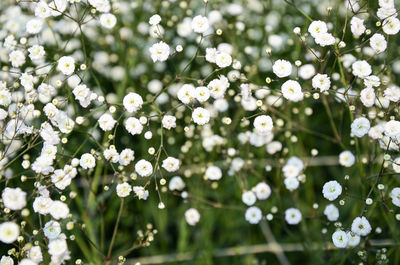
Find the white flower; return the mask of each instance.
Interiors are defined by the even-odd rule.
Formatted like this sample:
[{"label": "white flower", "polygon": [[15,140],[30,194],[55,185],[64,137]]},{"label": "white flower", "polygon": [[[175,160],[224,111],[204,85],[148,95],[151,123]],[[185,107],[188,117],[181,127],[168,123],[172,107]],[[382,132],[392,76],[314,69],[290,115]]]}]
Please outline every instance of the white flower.
[{"label": "white flower", "polygon": [[397,102],[400,101],[400,87],[395,85],[394,85],[386,88],[384,92],[384,98],[393,102]]},{"label": "white flower", "polygon": [[362,90],[360,94],[360,100],[362,101],[363,105],[367,107],[371,107],[374,105],[376,97],[374,90],[372,87],[367,87]]},{"label": "white flower", "polygon": [[389,35],[393,35],[397,34],[400,30],[400,21],[398,18],[394,17],[389,17],[385,19],[382,24],[382,28],[384,32],[385,33]]},{"label": "white flower", "polygon": [[245,213],[245,219],[251,224],[257,224],[261,221],[262,217],[262,212],[258,207],[254,206],[252,206],[247,209]]},{"label": "white flower", "polygon": [[163,127],[169,130],[176,127],[176,117],[171,115],[165,115],[162,120],[162,123]]},{"label": "white flower", "polygon": [[138,119],[133,117],[129,117],[129,118],[125,120],[125,127],[128,132],[133,135],[140,134],[142,133],[143,127],[143,126]]},{"label": "white flower", "polygon": [[179,191],[184,189],[185,188],[185,184],[182,178],[178,176],[173,176],[169,182],[169,187],[168,185],[169,190],[174,191],[174,190],[178,190]]},{"label": "white flower", "polygon": [[361,137],[368,133],[368,132],[370,128],[370,124],[369,120],[363,117],[361,117],[354,120],[351,125],[351,133],[356,136],[359,137]]},{"label": "white flower", "polygon": [[208,167],[205,173],[205,179],[214,180],[218,180],[222,178],[222,172],[220,168],[216,166],[212,166]]},{"label": "white flower", "polygon": [[109,161],[113,163],[117,163],[119,160],[119,154],[115,148],[115,146],[110,146],[110,147],[104,150],[103,154],[106,160]]},{"label": "white flower", "polygon": [[400,157],[398,157],[395,159],[394,160],[392,164],[393,169],[396,173],[400,173]]},{"label": "white flower", "polygon": [[16,223],[12,222],[4,222],[0,224],[0,241],[6,244],[10,244],[17,240],[18,237],[20,232],[19,226]]},{"label": "white flower", "polygon": [[242,194],[242,202],[249,206],[253,205],[256,201],[256,194],[255,196],[254,192],[250,191],[247,191]]},{"label": "white flower", "polygon": [[131,162],[134,160],[134,151],[128,148],[127,148],[122,151],[121,152],[119,156],[119,163],[124,166],[126,166]]},{"label": "white flower", "polygon": [[195,123],[199,125],[203,125],[209,122],[210,118],[210,113],[208,110],[201,107],[196,107],[198,108],[195,108],[192,114],[192,118]]},{"label": "white flower", "polygon": [[330,87],[331,83],[329,76],[325,74],[318,74],[314,76],[312,80],[312,85],[315,89],[319,88],[321,92],[328,91]]},{"label": "white flower", "polygon": [[351,231],[355,234],[360,236],[364,236],[368,235],[371,231],[372,229],[370,224],[368,220],[363,216],[361,217],[356,217],[353,221],[351,227]]},{"label": "white flower", "polygon": [[275,74],[280,78],[286,77],[290,75],[292,72],[292,66],[290,62],[285,60],[279,60],[275,61],[272,68],[274,73]]},{"label": "white flower", "polygon": [[58,238],[61,232],[61,228],[60,224],[56,221],[50,221],[46,223],[44,228],[43,230],[44,234],[48,239],[52,240]]},{"label": "white flower", "polygon": [[62,56],[58,61],[57,69],[63,73],[65,75],[70,75],[74,72],[75,68],[75,61],[73,57],[69,56]]},{"label": "white flower", "polygon": [[140,176],[145,177],[150,176],[153,172],[153,167],[151,163],[150,162],[143,159],[140,159],[135,165],[135,170]]},{"label": "white flower", "polygon": [[50,214],[53,218],[57,220],[59,219],[63,219],[67,218],[69,214],[69,210],[68,206],[64,202],[58,201],[53,201],[50,206],[49,211]]},{"label": "white flower", "polygon": [[8,106],[11,102],[11,93],[6,89],[1,89],[0,92],[0,105],[4,106]]},{"label": "white flower", "polygon": [[208,100],[210,96],[210,92],[208,88],[203,86],[202,86],[195,88],[195,97],[198,101],[202,103],[207,101]]},{"label": "white flower", "polygon": [[347,232],[348,240],[348,246],[354,247],[358,245],[360,242],[360,236],[357,235],[351,232]]},{"label": "white flower", "polygon": [[322,33],[324,34],[319,34],[319,35],[315,37],[315,42],[322,47],[323,47],[335,44],[335,40],[336,41],[333,35],[329,33]]},{"label": "white flower", "polygon": [[94,156],[88,153],[86,153],[82,155],[80,159],[80,166],[85,169],[95,168],[96,162]]},{"label": "white flower", "polygon": [[144,187],[140,186],[135,186],[134,185],[133,190],[135,194],[138,198],[140,200],[147,200],[149,193]]},{"label": "white flower", "polygon": [[[400,207],[400,188],[398,187],[394,188],[393,188],[390,194],[390,196],[392,200],[392,202],[395,206]],[[397,160],[399,160],[398,158]]]},{"label": "white flower", "polygon": [[192,29],[194,32],[198,33],[202,33],[206,32],[209,28],[209,23],[207,17],[201,16],[202,15],[198,15],[193,18],[191,23]]},{"label": "white flower", "polygon": [[38,196],[40,197],[36,197],[33,203],[33,208],[34,212],[38,212],[40,214],[45,215],[49,213],[49,209],[51,204],[52,204],[53,200],[50,198],[42,196]]},{"label": "white flower", "polygon": [[373,50],[378,54],[386,50],[387,46],[387,42],[385,38],[382,34],[376,33],[370,38],[370,45]]},{"label": "white flower", "polygon": [[92,99],[91,97],[92,93],[88,87],[84,84],[81,84],[77,86],[72,91],[75,97],[75,99],[79,100],[80,105],[86,108],[90,103]]},{"label": "white flower", "polygon": [[67,245],[66,240],[62,238],[57,238],[59,239],[52,240],[48,245],[49,251],[48,251],[50,255],[54,256],[58,256],[63,254],[66,250],[67,252]]},{"label": "white flower", "polygon": [[14,265],[14,263],[13,259],[9,256],[2,255],[4,256],[1,257],[0,264],[1,265]]},{"label": "white flower", "polygon": [[359,18],[355,16],[354,15],[350,22],[351,28],[351,32],[352,32],[354,36],[358,37],[360,36],[365,32],[366,28],[364,25],[364,20]]},{"label": "white flower", "polygon": [[163,160],[162,166],[166,171],[170,172],[174,172],[178,170],[180,165],[180,161],[177,159],[173,157],[167,157],[167,158]]},{"label": "white flower", "polygon": [[384,125],[384,129],[385,135],[389,136],[390,137],[396,137],[400,135],[400,121],[392,120],[391,120]]},{"label": "white flower", "polygon": [[34,45],[28,49],[29,55],[29,56],[31,59],[32,60],[39,60],[43,58],[45,54],[45,52],[43,46],[38,45]]},{"label": "white flower", "polygon": [[216,57],[218,50],[215,48],[206,48],[206,55],[205,57],[206,61],[210,62],[211,63],[215,63],[216,61]]},{"label": "white flower", "polygon": [[300,175],[301,169],[294,165],[289,164],[285,164],[287,165],[283,166],[282,171],[286,179],[287,178],[294,178]]},{"label": "white flower", "polygon": [[143,104],[143,100],[141,96],[140,95],[136,93],[130,92],[125,96],[123,100],[123,104],[126,110],[130,113],[136,112],[141,109]]},{"label": "white flower", "polygon": [[180,101],[185,104],[188,104],[195,99],[196,94],[195,92],[195,88],[193,85],[189,84],[185,84],[181,86],[177,93],[177,96]]},{"label": "white flower", "polygon": [[288,208],[285,212],[285,218],[286,222],[290,225],[295,225],[300,223],[302,219],[302,215],[300,211],[298,209],[294,208]]},{"label": "white flower", "polygon": [[346,248],[346,247],[348,243],[348,237],[346,233],[346,232],[339,230],[335,232],[334,232],[332,236],[332,240],[334,245],[338,248]]},{"label": "white flower", "polygon": [[128,196],[131,193],[132,189],[131,185],[126,182],[119,184],[116,187],[116,191],[118,196],[123,198]]},{"label": "white flower", "polygon": [[318,20],[316,20],[311,23],[308,28],[308,32],[312,35],[312,37],[316,38],[318,35],[322,34],[327,33],[328,29],[326,23],[322,21]]},{"label": "white flower", "polygon": [[20,210],[26,206],[26,192],[25,192],[18,187],[16,188],[11,188],[7,187],[3,190],[2,195],[2,200],[5,207],[11,210]]},{"label": "white flower", "polygon": [[17,68],[23,65],[25,62],[26,61],[25,56],[23,52],[19,50],[13,50],[9,55],[9,61],[11,62],[12,66]]},{"label": "white flower", "polygon": [[296,177],[287,177],[284,179],[284,183],[287,189],[290,191],[296,190],[299,186],[300,182],[299,181]]},{"label": "white flower", "polygon": [[329,204],[325,207],[324,212],[324,213],[329,221],[333,222],[338,220],[339,216],[339,211],[337,207],[333,204]]},{"label": "white flower", "polygon": [[215,63],[219,66],[217,67],[224,68],[230,66],[232,63],[232,58],[230,54],[223,52],[217,52],[216,56],[215,57]]},{"label": "white flower", "polygon": [[41,18],[46,18],[51,16],[51,9],[47,4],[45,1],[39,1],[41,2],[37,3],[34,12],[35,10],[35,16]]},{"label": "white flower", "polygon": [[30,259],[25,258],[21,260],[18,264],[19,265],[38,265],[38,264]]},{"label": "white flower", "polygon": [[107,14],[102,14],[100,17],[100,23],[104,28],[111,29],[115,26],[117,21],[115,15],[114,15],[110,13],[105,13]]},{"label": "white flower", "polygon": [[301,89],[301,88],[300,84],[296,81],[292,80],[288,80],[281,86],[281,90],[283,97],[291,101],[297,102],[303,100],[304,95]]},{"label": "white flower", "polygon": [[42,30],[43,26],[43,21],[42,19],[34,18],[32,19],[30,19],[26,24],[26,31],[30,34],[36,34],[40,32]]},{"label": "white flower", "polygon": [[352,71],[353,75],[358,76],[356,77],[364,78],[372,74],[372,69],[370,65],[367,61],[363,60],[358,60],[352,64]]},{"label": "white flower", "polygon": [[161,22],[161,18],[158,14],[154,14],[156,15],[151,16],[149,20],[149,24],[152,25],[157,25]]},{"label": "white flower", "polygon": [[298,72],[299,77],[305,80],[307,80],[314,76],[315,74],[315,67],[311,64],[306,64],[299,67]]},{"label": "white flower", "polygon": [[113,118],[110,114],[106,113],[101,116],[100,117],[98,120],[99,125],[102,130],[107,131],[112,130],[117,121],[113,119]]},{"label": "white flower", "polygon": [[40,246],[34,246],[29,250],[28,255],[29,259],[37,263],[39,263],[43,261],[43,257],[42,252]]},{"label": "white flower", "polygon": [[346,151],[341,152],[339,156],[339,164],[346,167],[351,167],[355,162],[355,157],[350,151],[346,150]]},{"label": "white flower", "polygon": [[263,135],[267,134],[271,132],[273,128],[273,122],[270,116],[268,115],[261,115],[256,117],[253,123],[255,129],[257,133]]},{"label": "white flower", "polygon": [[161,41],[158,43],[156,43],[152,45],[149,49],[151,57],[153,61],[154,62],[161,61],[166,61],[168,58],[170,53],[170,49],[168,45],[165,42]]},{"label": "white flower", "polygon": [[327,182],[324,184],[322,192],[324,197],[330,201],[337,199],[342,192],[342,187],[336,180]]},{"label": "white flower", "polygon": [[271,194],[271,190],[270,186],[266,183],[264,182],[260,182],[253,189],[257,197],[257,199],[261,200],[265,200],[269,198]]},{"label": "white flower", "polygon": [[191,208],[187,210],[186,210],[185,214],[185,218],[188,224],[192,226],[196,225],[200,220],[200,213],[195,208]]},{"label": "white flower", "polygon": [[223,98],[227,89],[230,85],[228,79],[224,76],[222,75],[218,78],[220,79],[215,79],[210,82],[209,82],[208,86],[207,86],[210,91],[210,95],[215,99],[219,99]]}]

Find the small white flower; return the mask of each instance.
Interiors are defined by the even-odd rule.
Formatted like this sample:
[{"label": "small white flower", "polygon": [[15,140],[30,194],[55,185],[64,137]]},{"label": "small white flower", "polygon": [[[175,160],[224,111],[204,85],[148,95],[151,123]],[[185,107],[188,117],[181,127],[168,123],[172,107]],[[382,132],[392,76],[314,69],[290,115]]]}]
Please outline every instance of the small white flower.
[{"label": "small white flower", "polygon": [[254,187],[254,191],[257,197],[257,199],[261,200],[265,200],[269,198],[271,194],[271,190],[270,186],[266,183],[264,182],[260,182]]},{"label": "small white flower", "polygon": [[316,20],[311,23],[308,28],[308,32],[312,35],[312,37],[316,38],[318,35],[322,34],[327,33],[328,29],[326,23],[322,21],[318,20]]},{"label": "small white flower", "polygon": [[168,59],[170,52],[170,48],[165,42],[161,41],[158,43],[156,43],[152,45],[149,49],[151,57],[154,63],[155,62],[160,61],[160,62],[165,61]]},{"label": "small white flower", "polygon": [[336,180],[327,182],[324,184],[322,192],[323,192],[323,196],[330,201],[337,199],[342,192],[342,187]]},{"label": "small white flower", "polygon": [[364,60],[358,60],[352,64],[352,71],[353,75],[358,76],[356,77],[364,78],[370,75],[371,75],[372,71],[371,65],[366,61]]},{"label": "small white flower", "polygon": [[285,212],[285,218],[286,222],[290,225],[295,225],[300,223],[302,219],[302,215],[300,211],[298,209],[294,208],[288,208]]},{"label": "small white flower", "polygon": [[198,33],[202,33],[206,32],[209,28],[209,23],[207,17],[201,16],[202,15],[198,15],[193,18],[191,23],[192,29],[194,32]]},{"label": "small white flower", "polygon": [[102,14],[100,17],[100,23],[104,28],[111,29],[116,25],[117,20],[115,16],[116,15],[114,15],[110,13],[105,13],[107,14]]},{"label": "small white flower", "polygon": [[399,136],[400,134],[400,121],[395,120],[391,120],[385,124],[384,127],[384,131],[386,136],[394,138]]},{"label": "small white flower", "polygon": [[196,225],[200,220],[200,213],[195,208],[191,208],[187,210],[186,210],[185,214],[185,218],[188,224],[192,226]]},{"label": "small white flower", "polygon": [[351,227],[351,231],[355,234],[360,236],[364,236],[368,235],[371,231],[372,229],[370,224],[368,220],[363,216],[361,217],[356,217],[353,221]]},{"label": "small white flower", "polygon": [[131,185],[126,182],[119,184],[116,187],[116,191],[118,196],[122,198],[126,197],[131,193],[132,189]]},{"label": "small white flower", "polygon": [[275,61],[272,68],[274,73],[275,74],[280,78],[286,77],[290,75],[292,72],[292,66],[290,62],[286,60],[279,60]]},{"label": "small white flower", "polygon": [[80,159],[80,166],[85,169],[95,168],[96,162],[94,156],[88,153],[86,153],[82,155]]},{"label": "small white flower", "polygon": [[203,125],[209,122],[210,118],[210,113],[208,110],[201,107],[196,107],[198,108],[195,108],[192,114],[192,118],[195,123],[199,125]]},{"label": "small white flower", "polygon": [[217,67],[224,68],[230,66],[232,63],[232,58],[230,54],[223,52],[217,52],[216,56],[215,57],[215,63],[219,66]]},{"label": "small white flower", "polygon": [[113,118],[110,114],[106,113],[101,116],[100,117],[98,121],[100,128],[105,131],[108,131],[112,130],[115,125],[117,121],[113,119]]},{"label": "small white flower", "polygon": [[147,200],[149,194],[148,190],[145,190],[145,188],[141,186],[135,186],[134,185],[133,190],[135,194],[138,198],[140,200]]},{"label": "small white flower", "polygon": [[314,76],[312,80],[312,84],[313,88],[318,89],[320,89],[321,92],[328,91],[330,87],[331,83],[329,76],[325,74],[318,74]]},{"label": "small white flower", "polygon": [[256,201],[256,195],[251,191],[247,191],[242,194],[242,202],[249,206],[253,205]]},{"label": "small white flower", "polygon": [[338,220],[339,216],[339,211],[337,207],[333,204],[329,204],[325,207],[324,212],[324,213],[329,221],[333,222]]},{"label": "small white flower", "polygon": [[11,62],[12,66],[17,68],[21,66],[25,63],[26,59],[24,53],[22,51],[18,50],[13,50],[9,55],[9,61]]},{"label": "small white flower", "polygon": [[299,181],[296,177],[288,177],[284,179],[284,183],[287,189],[290,191],[296,190],[299,186],[300,182]]},{"label": "small white flower", "polygon": [[395,206],[400,207],[400,188],[398,187],[394,188],[393,188],[390,194],[390,196],[392,200],[392,202]]},{"label": "small white flower", "polygon": [[332,236],[332,240],[334,245],[338,248],[346,248],[346,247],[348,243],[348,237],[346,233],[346,232],[339,230],[335,232],[334,232]]},{"label": "small white flower", "polygon": [[129,133],[133,135],[140,134],[141,134],[143,130],[143,126],[137,118],[133,117],[129,117],[129,118],[125,120],[125,127]]},{"label": "small white flower", "polygon": [[371,107],[374,105],[376,98],[376,96],[373,88],[371,87],[367,87],[362,90],[360,94],[360,100],[362,101],[363,105],[367,107]]},{"label": "small white flower", "polygon": [[400,30],[400,21],[398,18],[394,17],[387,17],[382,23],[382,28],[384,32],[385,33],[389,35],[393,35],[397,34]]},{"label": "small white flower", "polygon": [[174,191],[174,190],[178,190],[179,191],[184,189],[185,188],[185,184],[182,178],[178,176],[173,176],[169,182],[169,187],[168,185],[169,190]]},{"label": "small white flower", "polygon": [[46,223],[44,228],[43,230],[44,234],[48,239],[52,240],[58,238],[58,237],[61,233],[61,228],[60,223],[59,223],[56,221],[50,221]]},{"label": "small white flower", "polygon": [[171,115],[165,115],[162,120],[162,123],[163,127],[169,130],[176,127],[176,117]]},{"label": "small white flower", "polygon": [[73,57],[69,56],[62,56],[58,61],[57,69],[63,73],[65,75],[70,75],[74,72],[75,68],[75,61]]},{"label": "small white flower", "polygon": [[222,178],[222,172],[220,168],[216,166],[212,166],[208,167],[205,173],[205,179],[214,180],[218,180]]},{"label": "small white flower", "polygon": [[180,101],[185,104],[188,104],[195,99],[196,95],[195,88],[193,85],[189,84],[183,84],[179,89],[177,93],[177,96]]},{"label": "small white flower", "polygon": [[143,104],[143,100],[141,96],[140,95],[136,93],[130,92],[125,96],[123,100],[123,104],[126,110],[130,113],[136,112],[141,109]]},{"label": "small white flower", "polygon": [[156,15],[151,16],[149,20],[149,24],[153,26],[156,25],[157,25],[161,22],[161,18],[158,14],[154,14]]},{"label": "small white flower", "polygon": [[255,129],[258,134],[264,135],[271,132],[273,128],[273,122],[270,116],[268,115],[261,115],[256,117],[253,123]]},{"label": "small white flower", "polygon": [[127,148],[122,151],[121,152],[119,156],[119,163],[124,166],[126,166],[131,162],[134,160],[134,151],[128,148]]},{"label": "small white flower", "polygon": [[150,162],[143,159],[140,159],[135,165],[135,171],[142,177],[146,177],[150,176],[153,172],[153,167],[151,163]]},{"label": "small white flower", "polygon": [[339,156],[339,164],[346,167],[351,167],[355,162],[355,157],[350,151],[346,150],[346,151],[341,152]]},{"label": "small white flower", "polygon": [[360,242],[360,236],[357,235],[351,232],[347,232],[348,240],[348,246],[353,247],[357,246]]},{"label": "small white flower", "polygon": [[370,45],[373,50],[378,54],[386,50],[387,46],[387,42],[385,38],[382,34],[376,33],[370,38]]},{"label": "small white flower", "polygon": [[355,16],[354,15],[350,22],[351,28],[351,32],[352,32],[354,36],[358,37],[362,35],[365,32],[366,28],[364,24],[364,20],[359,18]]},{"label": "small white flower", "polygon": [[304,95],[301,89],[301,88],[300,84],[296,81],[292,80],[288,80],[281,86],[281,90],[283,97],[291,101],[297,102],[303,100]]},{"label": "small white flower", "polygon": [[355,119],[351,125],[351,133],[357,137],[361,137],[368,133],[368,132],[370,128],[370,124],[369,120],[363,117],[362,117]]},{"label": "small white flower", "polygon": [[68,206],[64,202],[58,201],[53,201],[50,206],[49,211],[50,214],[53,218],[57,220],[59,219],[63,219],[67,218],[69,214],[69,210]]},{"label": "small white flower", "polygon": [[2,195],[2,201],[5,207],[11,210],[20,210],[26,206],[26,192],[25,192],[18,187],[16,188],[11,188],[7,187],[3,190]]},{"label": "small white flower", "polygon": [[251,224],[257,224],[261,221],[262,217],[262,212],[258,207],[254,206],[252,206],[247,209],[245,213],[245,219]]},{"label": "small white flower", "polygon": [[208,88],[203,86],[202,86],[195,88],[195,97],[198,101],[202,103],[207,101],[208,100],[210,96],[210,92]]},{"label": "small white flower", "polygon": [[0,241],[6,244],[10,244],[17,240],[18,237],[20,233],[20,229],[18,225],[16,223],[12,222],[4,222],[0,224]]},{"label": "small white flower", "polygon": [[175,172],[175,171],[179,170],[180,162],[179,160],[173,157],[167,157],[167,158],[163,160],[162,166],[166,171],[171,172]]}]

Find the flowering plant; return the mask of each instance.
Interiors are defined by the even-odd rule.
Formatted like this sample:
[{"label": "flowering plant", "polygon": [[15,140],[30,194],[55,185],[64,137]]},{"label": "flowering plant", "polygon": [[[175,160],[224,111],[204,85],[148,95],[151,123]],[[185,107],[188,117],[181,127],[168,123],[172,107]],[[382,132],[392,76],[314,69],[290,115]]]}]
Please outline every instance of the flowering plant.
[{"label": "flowering plant", "polygon": [[[400,22],[394,0],[259,1],[197,1],[59,0],[17,1],[5,0],[0,3],[0,41],[0,169],[1,217],[0,221],[1,265],[70,264],[151,264],[181,261],[168,257],[159,261],[148,261],[145,256],[173,252],[185,252],[189,265],[196,260],[193,252],[201,250],[197,260],[201,264],[213,264],[213,255],[226,256],[236,255],[221,247],[245,244],[246,261],[223,261],[235,264],[263,264],[269,255],[251,256],[258,251],[255,245],[268,241],[265,250],[274,253],[281,264],[300,262],[342,264],[397,264],[400,258],[398,247],[400,212],[400,157],[399,76],[400,72],[399,41]],[[293,243],[300,254],[292,255],[286,243]]]}]

